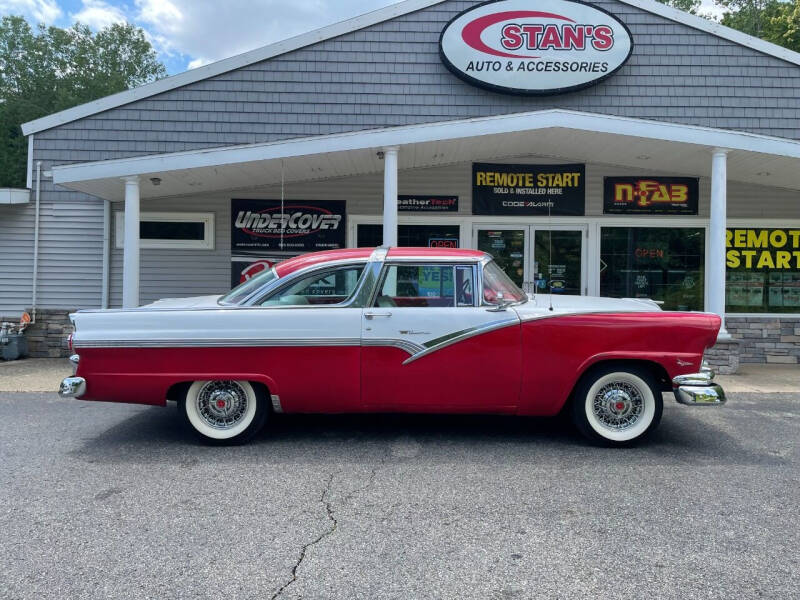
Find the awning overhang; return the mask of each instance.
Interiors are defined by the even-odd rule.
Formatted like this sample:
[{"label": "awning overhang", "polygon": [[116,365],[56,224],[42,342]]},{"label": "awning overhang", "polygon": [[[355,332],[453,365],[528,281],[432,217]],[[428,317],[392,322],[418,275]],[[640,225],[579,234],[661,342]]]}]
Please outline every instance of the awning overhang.
[{"label": "awning overhang", "polygon": [[728,180],[800,190],[800,142],[741,132],[559,109],[346,133],[281,141],[59,166],[52,168],[55,184],[109,200],[124,199],[123,177],[141,176],[141,198],[159,198],[251,189],[285,182],[298,182],[379,173],[384,169],[378,152],[387,147],[399,147],[399,169],[424,168],[475,161],[511,160],[523,156],[549,157],[571,162],[597,163],[707,178],[714,148],[728,149]]}]

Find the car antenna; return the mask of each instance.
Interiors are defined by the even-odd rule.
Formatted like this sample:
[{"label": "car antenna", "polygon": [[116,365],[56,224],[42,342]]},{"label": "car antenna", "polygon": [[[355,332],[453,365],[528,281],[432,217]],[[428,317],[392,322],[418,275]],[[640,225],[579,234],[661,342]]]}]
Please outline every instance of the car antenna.
[{"label": "car antenna", "polygon": [[553,312],[552,291],[552,232],[551,203],[548,206],[548,238],[549,254],[547,272],[546,274],[548,283],[549,299],[549,311]]},{"label": "car antenna", "polygon": [[285,214],[285,180],[284,159],[281,159],[281,219],[280,242],[280,249],[282,253],[284,249],[284,234],[287,222]]}]

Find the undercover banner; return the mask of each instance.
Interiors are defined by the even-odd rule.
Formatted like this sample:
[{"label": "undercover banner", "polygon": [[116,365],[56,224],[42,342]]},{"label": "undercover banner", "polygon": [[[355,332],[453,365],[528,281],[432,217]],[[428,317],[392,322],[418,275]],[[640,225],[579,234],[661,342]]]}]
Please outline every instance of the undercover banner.
[{"label": "undercover banner", "polygon": [[549,165],[529,165],[473,163],[473,215],[566,215],[581,216],[585,214],[585,164]]},{"label": "undercover banner", "polygon": [[346,247],[346,201],[286,201],[282,212],[280,200],[231,199],[231,249],[233,255],[261,255],[277,251],[282,252],[300,253],[341,248]]}]

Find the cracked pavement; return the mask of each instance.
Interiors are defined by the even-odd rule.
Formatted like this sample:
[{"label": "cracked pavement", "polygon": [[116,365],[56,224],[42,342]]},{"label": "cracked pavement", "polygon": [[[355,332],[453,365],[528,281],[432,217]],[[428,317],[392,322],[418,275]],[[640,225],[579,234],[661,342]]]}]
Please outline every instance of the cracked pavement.
[{"label": "cracked pavement", "polygon": [[800,394],[733,394],[727,408],[706,410],[678,407],[667,394],[663,424],[649,444],[620,451],[591,447],[560,420],[440,416],[279,416],[251,445],[233,448],[202,447],[177,426],[177,410],[59,400],[54,394],[0,394],[0,599],[97,598],[351,599],[416,598],[719,598],[742,597],[784,598],[800,596],[800,513],[795,509],[800,492]]}]

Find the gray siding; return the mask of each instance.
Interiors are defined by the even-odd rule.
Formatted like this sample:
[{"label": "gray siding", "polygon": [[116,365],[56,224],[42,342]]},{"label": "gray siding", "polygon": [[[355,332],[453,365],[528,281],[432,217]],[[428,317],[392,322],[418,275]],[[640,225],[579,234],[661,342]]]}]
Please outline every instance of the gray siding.
[{"label": "gray siding", "polygon": [[[358,130],[554,108],[560,108],[708,126],[800,139],[800,68],[614,0],[595,2],[620,17],[633,32],[636,47],[630,62],[608,81],[586,90],[554,97],[532,98],[501,95],[469,86],[451,74],[439,61],[437,42],[444,24],[457,13],[479,1],[454,0],[153,97],[36,134],[33,159],[43,161],[43,170],[56,165]],[[40,279],[40,305],[51,308],[97,307],[101,295],[102,201],[43,183]],[[30,293],[30,265],[33,229],[31,207],[0,207],[0,308],[15,309],[27,304]],[[143,300],[158,296],[213,291],[220,273],[224,240],[219,239],[208,275],[192,271],[192,259],[171,251],[168,258],[143,253]],[[380,197],[380,189],[369,176],[348,192],[356,198]],[[164,271],[163,285],[149,284],[150,272]],[[455,178],[450,186],[465,186],[468,179]],[[226,231],[223,220],[218,219],[218,237]],[[765,210],[747,206],[756,216]],[[115,280],[119,271],[119,259],[115,257]],[[429,182],[423,191],[433,193]]]}]

